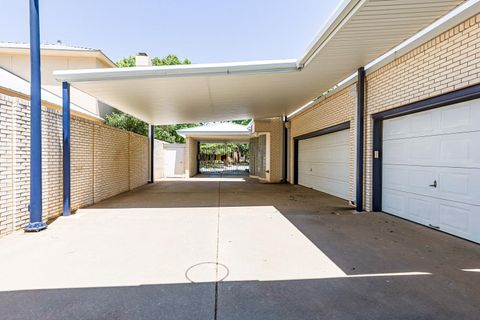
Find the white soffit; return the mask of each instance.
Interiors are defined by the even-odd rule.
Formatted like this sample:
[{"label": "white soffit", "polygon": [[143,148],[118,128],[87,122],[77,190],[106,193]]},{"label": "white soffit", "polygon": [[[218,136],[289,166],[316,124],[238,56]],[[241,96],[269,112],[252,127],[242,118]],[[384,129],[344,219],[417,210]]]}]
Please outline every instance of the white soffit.
[{"label": "white soffit", "polygon": [[72,70],[54,72],[59,81],[69,81],[74,86],[108,104],[153,124],[163,124],[214,121],[247,118],[263,118],[284,115],[307,103],[350,75],[358,68],[366,65],[446,14],[465,0],[424,0],[420,2],[409,0],[350,0],[342,3],[302,57],[298,60],[265,61],[240,63],[115,69]]}]

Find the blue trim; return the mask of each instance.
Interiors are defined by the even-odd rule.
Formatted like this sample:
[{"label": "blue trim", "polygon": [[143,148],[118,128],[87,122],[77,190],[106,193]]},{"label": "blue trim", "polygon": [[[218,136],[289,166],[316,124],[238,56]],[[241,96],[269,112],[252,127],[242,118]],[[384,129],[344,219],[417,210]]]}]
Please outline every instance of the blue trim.
[{"label": "blue trim", "polygon": [[[374,119],[373,122],[373,186],[373,203],[372,207],[373,211],[381,211],[382,205],[382,169],[383,163],[382,159],[383,151],[383,120],[379,119]],[[378,154],[377,158],[374,157],[376,151]]]},{"label": "blue trim", "polygon": [[363,212],[363,191],[364,169],[364,124],[365,102],[365,71],[363,67],[358,69],[357,94],[357,101],[356,124],[356,199],[355,203],[357,212]]},{"label": "blue trim", "polygon": [[25,231],[39,231],[48,228],[46,224],[42,222],[42,159],[41,110],[41,84],[40,61],[40,41],[39,18],[39,11],[38,0],[30,0],[30,52],[31,74],[31,94],[30,145],[30,203],[29,207],[30,215],[30,222],[25,229]]},{"label": "blue trim", "polygon": [[70,85],[67,81],[62,83],[63,103],[62,115],[63,135],[63,216],[69,216],[71,213],[71,159],[70,136]]}]

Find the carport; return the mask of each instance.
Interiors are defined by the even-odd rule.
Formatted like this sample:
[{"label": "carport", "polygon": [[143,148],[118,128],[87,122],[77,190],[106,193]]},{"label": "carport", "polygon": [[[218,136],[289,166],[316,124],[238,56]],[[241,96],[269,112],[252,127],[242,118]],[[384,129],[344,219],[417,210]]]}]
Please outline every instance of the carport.
[{"label": "carport", "polygon": [[[71,85],[118,109],[137,117],[153,125],[178,123],[218,121],[234,119],[281,117],[285,119],[317,103],[330,90],[339,84],[344,86],[358,79],[356,115],[350,126],[355,133],[355,196],[352,200],[358,211],[364,211],[364,136],[365,68],[373,70],[425,39],[441,32],[441,28],[420,35],[406,47],[399,49],[395,47],[456,7],[464,1],[456,0],[433,1],[423,5],[401,0],[390,2],[371,0],[364,1],[350,0],[344,2],[325,24],[302,56],[297,59],[157,67],[147,67],[59,71],[54,73],[58,80],[64,82],[66,87]],[[288,158],[287,131],[282,147],[284,172],[283,181],[297,182],[298,167],[288,174]],[[368,21],[376,21],[374,29]],[[379,63],[373,63],[380,57],[384,59]],[[190,88],[187,95],[183,88]]]}]

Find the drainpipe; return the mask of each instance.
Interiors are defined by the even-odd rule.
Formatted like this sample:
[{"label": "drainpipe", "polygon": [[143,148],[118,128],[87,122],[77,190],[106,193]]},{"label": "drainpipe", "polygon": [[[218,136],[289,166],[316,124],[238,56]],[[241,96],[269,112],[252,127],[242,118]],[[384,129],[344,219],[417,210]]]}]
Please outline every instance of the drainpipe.
[{"label": "drainpipe", "polygon": [[48,227],[42,220],[42,147],[41,124],[41,84],[40,61],[40,41],[39,18],[39,9],[38,0],[30,0],[30,53],[31,75],[31,95],[30,136],[30,205],[29,203],[30,219],[29,224],[25,227],[25,231],[29,232],[34,231],[38,232]]},{"label": "drainpipe", "polygon": [[357,212],[363,212],[363,200],[364,158],[364,119],[365,97],[365,69],[362,67],[358,69],[357,94],[357,103],[356,126],[357,135],[356,136],[357,140],[356,142],[357,146],[356,153],[356,199],[355,203]]},{"label": "drainpipe", "polygon": [[62,83],[63,102],[62,115],[63,137],[63,216],[69,216],[71,213],[71,176],[70,133],[70,85],[67,81]]},{"label": "drainpipe", "polygon": [[283,182],[287,182],[288,178],[288,132],[287,125],[288,121],[286,116],[283,116],[283,123],[282,121],[283,129]]},{"label": "drainpipe", "polygon": [[149,140],[150,144],[149,149],[149,166],[150,172],[149,183],[153,183],[154,181],[154,153],[155,133],[155,126],[150,124],[149,129]]}]

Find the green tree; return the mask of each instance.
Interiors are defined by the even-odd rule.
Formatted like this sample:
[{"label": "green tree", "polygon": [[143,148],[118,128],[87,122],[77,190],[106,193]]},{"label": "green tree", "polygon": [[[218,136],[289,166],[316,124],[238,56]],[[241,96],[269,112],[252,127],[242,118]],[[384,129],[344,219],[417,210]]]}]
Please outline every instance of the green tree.
[{"label": "green tree", "polygon": [[201,123],[197,124],[193,123],[189,123],[187,124],[165,125],[159,125],[155,127],[155,138],[166,142],[174,143],[178,143],[182,144],[185,143],[185,139],[176,132],[176,130],[194,127],[202,125]]},{"label": "green tree", "polygon": [[135,67],[136,63],[135,56],[130,56],[123,58],[116,62],[117,67],[123,68],[128,67]]},{"label": "green tree", "polygon": [[244,119],[240,120],[233,120],[230,122],[241,125],[245,125],[245,126],[249,124],[250,123],[252,119]]},{"label": "green tree", "polygon": [[134,117],[119,111],[115,111],[105,116],[106,124],[114,127],[137,133],[138,134],[148,136],[148,124]]},{"label": "green tree", "polygon": [[185,58],[182,62],[176,55],[172,54],[170,54],[165,57],[161,58],[157,57],[154,57],[151,61],[153,66],[157,66],[176,65],[186,65],[191,64],[191,61],[187,58]]}]

